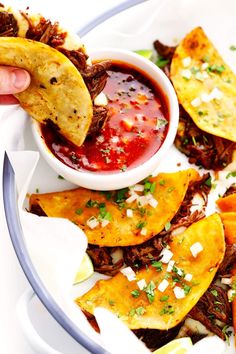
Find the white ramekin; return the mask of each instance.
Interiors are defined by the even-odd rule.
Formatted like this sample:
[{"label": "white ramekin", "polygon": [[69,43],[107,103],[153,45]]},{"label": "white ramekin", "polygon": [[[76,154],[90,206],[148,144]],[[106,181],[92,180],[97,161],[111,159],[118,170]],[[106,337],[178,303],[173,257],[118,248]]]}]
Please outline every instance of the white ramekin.
[{"label": "white ramekin", "polygon": [[111,48],[104,48],[90,53],[91,60],[105,60],[109,59],[130,64],[145,73],[155,82],[165,96],[169,110],[169,128],[165,139],[159,150],[149,159],[141,165],[123,172],[115,173],[102,173],[77,171],[67,166],[54,156],[47,146],[41,134],[40,124],[34,120],[32,124],[33,134],[41,154],[52,168],[59,174],[63,176],[67,180],[77,185],[94,190],[113,190],[127,187],[135,184],[154,172],[162,158],[168,158],[168,150],[173,143],[177,131],[179,116],[179,109],[177,97],[171,83],[165,74],[153,63],[147,59],[133,52],[126,50]]}]

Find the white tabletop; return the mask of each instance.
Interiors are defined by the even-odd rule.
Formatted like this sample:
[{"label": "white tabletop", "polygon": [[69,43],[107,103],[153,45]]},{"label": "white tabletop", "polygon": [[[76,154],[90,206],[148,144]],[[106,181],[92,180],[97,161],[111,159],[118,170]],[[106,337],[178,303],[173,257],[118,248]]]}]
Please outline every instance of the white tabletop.
[{"label": "white tabletop", "polygon": [[[16,305],[20,296],[29,286],[19,264],[13,249],[7,229],[3,211],[2,200],[0,200],[0,275],[1,282],[0,297],[0,353],[7,354],[35,354],[22,335],[16,316]],[[26,0],[16,1],[13,0],[8,2],[18,8],[24,8],[25,4],[49,16],[53,13],[53,17],[58,19],[64,23],[69,23],[69,27],[75,30],[85,24],[92,19],[105,10],[123,2],[123,0],[79,0],[75,1],[71,0],[62,1],[48,0]],[[74,9],[78,9],[78,3],[80,7],[79,11]],[[2,161],[2,154],[1,157],[0,161]]]}]

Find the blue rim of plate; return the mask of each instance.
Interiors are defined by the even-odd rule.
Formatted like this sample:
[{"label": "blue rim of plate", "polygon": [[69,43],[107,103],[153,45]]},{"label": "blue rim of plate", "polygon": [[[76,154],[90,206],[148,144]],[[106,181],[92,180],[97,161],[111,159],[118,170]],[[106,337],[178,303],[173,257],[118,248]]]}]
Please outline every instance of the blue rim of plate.
[{"label": "blue rim of plate", "polygon": [[[54,318],[76,341],[93,354],[110,354],[105,349],[79,330],[66,314],[61,309],[47,290],[41,281],[31,260],[24,242],[24,236],[20,221],[17,205],[17,195],[15,178],[15,174],[7,154],[5,151],[3,166],[3,201],[7,225],[11,240],[17,257],[25,275],[36,294],[48,311]],[[79,30],[78,32],[81,37],[88,33],[97,26],[113,16],[129,8],[149,0],[129,0],[111,9],[99,16]]]}]

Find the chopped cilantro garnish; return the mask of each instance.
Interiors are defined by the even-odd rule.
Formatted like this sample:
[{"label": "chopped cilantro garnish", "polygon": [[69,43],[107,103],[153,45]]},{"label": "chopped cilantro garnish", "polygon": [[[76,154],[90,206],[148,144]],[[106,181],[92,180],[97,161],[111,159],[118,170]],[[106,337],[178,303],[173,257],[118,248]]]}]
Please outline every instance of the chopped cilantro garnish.
[{"label": "chopped cilantro garnish", "polygon": [[141,315],[143,315],[146,311],[144,307],[141,306],[135,309],[135,313],[140,316]]},{"label": "chopped cilantro garnish", "polygon": [[214,289],[210,291],[213,296],[217,297],[218,295],[218,291]]},{"label": "chopped cilantro garnish", "polygon": [[232,333],[231,329],[230,331],[229,329],[229,325],[225,325],[222,330],[223,335],[224,334],[226,342],[229,344],[229,338]]},{"label": "chopped cilantro garnish", "polygon": [[90,200],[87,201],[86,206],[88,208],[97,207],[99,203],[98,202],[98,201],[90,199]]},{"label": "chopped cilantro garnish", "polygon": [[197,112],[199,116],[205,116],[209,114],[207,113],[209,112],[200,110]]},{"label": "chopped cilantro garnish", "polygon": [[138,224],[136,226],[137,229],[142,229],[145,225],[146,227],[147,222],[145,221],[142,221],[138,222]]},{"label": "chopped cilantro garnish", "polygon": [[81,208],[79,208],[75,210],[75,212],[77,215],[81,215],[83,213],[83,209]]},{"label": "chopped cilantro garnish", "polygon": [[191,290],[191,286],[185,284],[183,288],[185,295],[189,294],[189,293]]},{"label": "chopped cilantro garnish", "polygon": [[209,63],[210,59],[208,55],[205,55],[202,59],[204,62]]},{"label": "chopped cilantro garnish", "polygon": [[64,177],[60,175],[58,175],[58,179],[64,180]]},{"label": "chopped cilantro garnish", "polygon": [[173,306],[172,306],[168,304],[166,304],[162,309],[160,312],[160,315],[169,314],[173,314],[175,312]]},{"label": "chopped cilantro garnish", "polygon": [[227,179],[231,177],[236,177],[236,171],[231,171],[233,172],[229,172],[226,176],[226,180]]},{"label": "chopped cilantro garnish", "polygon": [[139,289],[138,291],[137,289],[132,291],[131,290],[131,294],[134,298],[138,298],[140,295]]},{"label": "chopped cilantro garnish", "polygon": [[174,189],[175,191],[175,187],[172,186],[168,188],[167,191],[169,193],[171,193]]},{"label": "chopped cilantro garnish", "polygon": [[210,176],[205,182],[204,184],[209,187],[213,186],[212,185],[212,177]]},{"label": "chopped cilantro garnish", "polygon": [[156,127],[158,128],[156,129],[160,129],[164,127],[168,124],[168,121],[164,118],[158,118]]},{"label": "chopped cilantro garnish", "polygon": [[145,182],[144,187],[144,194],[150,193],[153,194],[155,190],[156,186],[156,182],[150,182],[149,180]]},{"label": "chopped cilantro garnish", "polygon": [[166,223],[164,229],[165,227],[165,231],[169,231],[171,227],[171,224],[172,223],[168,222]]},{"label": "chopped cilantro garnish", "polygon": [[109,300],[109,304],[110,306],[114,306],[115,302],[113,300]]},{"label": "chopped cilantro garnish", "polygon": [[148,300],[149,300],[149,303],[152,303],[154,301],[155,295],[154,291],[156,287],[153,281],[150,281],[150,282],[143,290],[146,292]]},{"label": "chopped cilantro garnish", "polygon": [[215,73],[220,74],[225,70],[225,66],[223,65],[218,65],[214,64],[212,65],[207,67],[209,68],[205,69],[209,72],[211,72]]},{"label": "chopped cilantro garnish", "polygon": [[160,261],[153,261],[152,264],[153,267],[156,268],[157,271],[162,271],[163,267],[162,262]]},{"label": "chopped cilantro garnish", "polygon": [[131,309],[129,313],[129,316],[133,317],[135,315],[136,311],[135,309]]},{"label": "chopped cilantro garnish", "polygon": [[157,58],[156,64],[159,68],[163,68],[164,67],[169,63],[169,59],[165,59],[164,57],[160,56]]},{"label": "chopped cilantro garnish", "polygon": [[160,300],[162,302],[164,302],[168,301],[169,297],[168,295],[165,295],[161,297]]},{"label": "chopped cilantro garnish", "polygon": [[192,138],[192,141],[195,146],[197,145],[197,144],[196,140],[194,136],[190,137]]},{"label": "chopped cilantro garnish", "polygon": [[114,200],[117,204],[118,204],[125,201],[126,197],[126,195],[129,189],[128,188],[124,188],[119,190],[115,193]]},{"label": "chopped cilantro garnish", "polygon": [[112,196],[112,193],[109,191],[101,191],[100,193],[104,195],[106,199],[106,200],[110,200]]},{"label": "chopped cilantro garnish", "polygon": [[164,186],[166,182],[164,181],[166,180],[160,180],[159,183],[161,186]]}]

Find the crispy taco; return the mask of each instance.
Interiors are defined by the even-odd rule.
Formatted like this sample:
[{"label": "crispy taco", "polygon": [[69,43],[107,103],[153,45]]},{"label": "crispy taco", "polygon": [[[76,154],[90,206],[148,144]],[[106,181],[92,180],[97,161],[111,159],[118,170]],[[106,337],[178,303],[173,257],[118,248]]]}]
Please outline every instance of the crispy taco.
[{"label": "crispy taco", "polygon": [[212,43],[206,35],[202,28],[198,27],[191,31],[181,42],[176,49],[171,64],[170,76],[178,96],[180,103],[189,114],[197,126],[202,130],[208,133],[236,142],[236,118],[234,108],[236,104],[236,77],[233,72],[224,61]]},{"label": "crispy taco", "polygon": [[53,23],[40,15],[32,15],[27,12],[16,11],[2,6],[0,10],[0,64],[25,68],[31,75],[31,84],[27,90],[15,95],[28,114],[42,123],[51,121],[63,136],[78,146],[82,144],[88,132],[100,127],[106,117],[106,108],[93,106],[93,100],[102,90],[106,82],[106,63],[91,64],[84,47],[79,38],[60,27],[58,23]]},{"label": "crispy taco", "polygon": [[[105,307],[114,313],[127,324],[129,328],[134,329],[147,328],[167,330],[179,324],[185,317],[198,301],[208,288],[214,278],[217,270],[224,257],[225,249],[225,245],[223,228],[220,217],[215,214],[195,223],[182,233],[175,236],[163,252],[159,262],[154,262],[147,268],[140,270],[136,273],[128,268],[123,269],[117,275],[110,279],[98,281],[94,287],[88,292],[76,300],[77,304],[86,311],[93,314],[95,307]],[[168,263],[171,259],[173,263]]]},{"label": "crispy taco", "polygon": [[82,228],[85,232],[88,238],[88,242],[95,245],[112,247],[117,246],[127,246],[140,244],[148,240],[160,232],[171,220],[178,210],[184,198],[190,182],[199,178],[198,174],[194,169],[190,169],[174,173],[161,173],[156,177],[148,178],[141,183],[133,187],[124,189],[114,192],[97,192],[82,188],[68,191],[42,194],[32,194],[30,198],[30,210],[42,210],[44,214],[50,217],[63,217],[70,220]]}]

